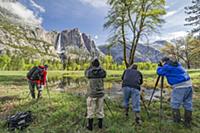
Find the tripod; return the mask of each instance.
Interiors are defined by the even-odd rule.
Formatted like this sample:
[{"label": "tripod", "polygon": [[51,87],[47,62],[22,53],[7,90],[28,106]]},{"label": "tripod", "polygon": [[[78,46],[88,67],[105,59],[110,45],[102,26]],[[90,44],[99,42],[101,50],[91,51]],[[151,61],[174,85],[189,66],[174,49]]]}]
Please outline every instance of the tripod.
[{"label": "tripod", "polygon": [[161,77],[161,81],[160,88],[161,88],[160,95],[160,104],[159,117],[159,121],[160,123],[159,128],[161,131],[161,123],[163,116],[163,103],[162,105],[163,101],[163,95],[164,81],[164,76],[160,76],[160,74],[157,78],[155,86],[152,94],[150,98],[150,100],[148,106],[149,107],[152,101],[152,99],[158,84]]},{"label": "tripod", "polygon": [[152,101],[152,99],[158,84],[161,76],[159,75],[157,78],[156,83],[154,87],[154,89],[150,98],[150,100],[148,104],[148,108],[149,107]]},{"label": "tripod", "polygon": [[147,114],[147,117],[150,118],[149,112],[147,107],[146,106],[144,99],[142,95],[140,95],[140,98],[143,104],[145,110]]},{"label": "tripod", "polygon": [[110,112],[112,116],[114,116],[112,111],[109,106],[105,98],[104,101],[104,102]]},{"label": "tripod", "polygon": [[162,93],[163,95],[162,91],[163,93],[164,82],[164,78],[162,75],[161,80],[161,90],[160,94],[161,92],[160,97],[160,107],[159,116],[160,120],[159,118],[160,124],[159,128],[161,131],[161,124],[163,116],[163,106],[162,105],[163,101],[163,97]]},{"label": "tripod", "polygon": [[50,93],[48,85],[48,82],[46,80],[46,85],[47,93],[50,101]]},{"label": "tripod", "polygon": [[162,97],[164,85],[164,76],[162,76],[159,75],[157,78],[156,83],[154,89],[150,98],[150,100],[148,104],[148,107],[151,105],[152,99],[154,95],[156,89],[160,79],[161,76],[161,92],[160,97],[161,97],[160,100],[161,107],[162,105],[162,99],[163,95]]}]

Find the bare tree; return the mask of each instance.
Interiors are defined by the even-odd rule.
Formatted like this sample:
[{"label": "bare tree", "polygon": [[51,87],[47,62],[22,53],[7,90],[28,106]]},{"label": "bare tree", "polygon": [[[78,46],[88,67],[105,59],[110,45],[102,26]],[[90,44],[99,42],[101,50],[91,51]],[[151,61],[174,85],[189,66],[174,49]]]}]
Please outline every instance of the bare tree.
[{"label": "bare tree", "polygon": [[[165,4],[165,0],[108,0],[108,3],[111,7],[106,18],[107,20],[105,24],[104,25],[105,29],[110,28],[112,33],[111,37],[108,39],[112,46],[114,44],[119,43],[123,45],[124,55],[124,61],[126,65],[126,67],[128,67],[134,63],[135,54],[137,46],[141,38],[146,37],[154,32],[156,32],[158,27],[162,26],[160,25],[165,21],[160,17],[166,13],[165,10],[164,6]],[[127,44],[131,44],[130,55],[129,53],[129,58],[127,58]]]},{"label": "bare tree", "polygon": [[166,54],[175,58],[179,61],[183,61],[187,67],[189,69],[190,69],[192,64],[198,60],[200,61],[199,59],[196,59],[200,52],[200,40],[199,40],[195,38],[191,35],[186,36],[188,37],[184,37],[179,39],[175,39],[171,42],[173,43],[169,43],[162,48],[161,51]]}]

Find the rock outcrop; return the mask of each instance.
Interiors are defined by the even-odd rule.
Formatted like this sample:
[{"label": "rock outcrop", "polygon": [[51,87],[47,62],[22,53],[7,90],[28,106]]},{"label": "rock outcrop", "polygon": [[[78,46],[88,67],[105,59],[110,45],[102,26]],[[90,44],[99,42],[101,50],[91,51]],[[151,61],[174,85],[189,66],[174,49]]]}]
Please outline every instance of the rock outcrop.
[{"label": "rock outcrop", "polygon": [[12,55],[19,55],[23,57],[31,58],[36,59],[41,58],[41,57],[45,59],[49,58],[50,59],[58,59],[58,56],[54,48],[53,41],[56,36],[57,33],[52,33],[54,32],[49,33],[41,29],[28,29],[23,27],[19,25],[13,24],[8,21],[4,20],[0,20],[0,49],[5,52],[2,53],[8,53],[8,52]]},{"label": "rock outcrop", "polygon": [[98,49],[95,44],[95,42],[91,39],[92,38],[84,33],[81,33],[78,28],[74,28],[76,29],[69,30],[65,30],[58,34],[55,44],[55,48],[56,48],[58,54],[65,54],[65,57],[71,57],[69,58],[74,59],[79,58],[80,60],[84,59],[82,60],[88,59],[95,56],[101,56],[103,55]]},{"label": "rock outcrop", "polygon": [[95,46],[95,42],[91,38],[91,37],[85,34],[80,32],[79,29],[65,30],[60,33],[54,31],[48,32],[44,30],[41,26],[32,25],[23,23],[24,20],[9,10],[8,11],[5,7],[12,3],[18,2],[15,0],[10,0],[12,1],[7,1],[1,4],[6,4],[0,6],[0,54],[8,54],[29,58],[36,59],[40,58],[45,59],[59,59],[59,55],[63,60],[63,57],[69,57],[72,59],[85,59],[83,60],[89,59],[94,56],[104,55],[98,50],[99,49]]},{"label": "rock outcrop", "polygon": [[[138,44],[136,52],[135,61],[136,62],[158,62],[163,56],[163,54],[158,50],[153,47],[152,46],[151,44],[147,45],[142,44]],[[122,63],[123,59],[123,46],[119,44],[118,44],[108,49],[108,46],[106,45],[99,46],[99,49],[105,54],[111,54],[111,55],[116,62],[118,63]],[[130,49],[131,51],[131,46],[129,45],[127,45],[127,57],[129,57]]]}]

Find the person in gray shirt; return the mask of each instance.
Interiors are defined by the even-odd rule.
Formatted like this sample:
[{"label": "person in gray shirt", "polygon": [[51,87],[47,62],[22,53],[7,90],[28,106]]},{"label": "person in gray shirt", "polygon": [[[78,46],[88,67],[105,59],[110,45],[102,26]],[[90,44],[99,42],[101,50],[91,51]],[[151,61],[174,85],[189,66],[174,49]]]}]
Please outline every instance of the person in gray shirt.
[{"label": "person in gray shirt", "polygon": [[89,82],[89,86],[87,90],[87,116],[88,122],[87,129],[91,131],[93,130],[93,120],[95,116],[95,114],[98,119],[98,126],[101,130],[103,127],[104,109],[103,110],[104,102],[104,80],[103,80],[106,76],[106,72],[100,65],[100,63],[98,59],[96,57],[92,62],[90,67],[85,71],[85,75]]}]

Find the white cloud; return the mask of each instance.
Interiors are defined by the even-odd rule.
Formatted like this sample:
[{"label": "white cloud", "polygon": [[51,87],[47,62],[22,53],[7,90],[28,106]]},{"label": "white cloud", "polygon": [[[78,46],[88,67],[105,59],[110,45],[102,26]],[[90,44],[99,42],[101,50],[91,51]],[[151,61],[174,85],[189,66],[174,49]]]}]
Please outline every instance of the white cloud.
[{"label": "white cloud", "polygon": [[38,9],[39,9],[40,12],[45,12],[45,9],[41,6],[37,4],[34,0],[30,0],[30,1],[32,5],[33,6]]},{"label": "white cloud", "polygon": [[175,39],[183,37],[187,35],[188,33],[185,31],[175,31],[177,32],[166,33],[168,34],[151,37],[153,38],[151,40],[155,41],[156,40],[163,40],[172,41],[170,40]]},{"label": "white cloud", "polygon": [[169,9],[171,7],[169,5],[165,5],[165,9]]},{"label": "white cloud", "polygon": [[165,18],[170,17],[177,13],[178,11],[179,10],[176,10],[172,11],[167,12],[166,16],[165,14],[164,17]]},{"label": "white cloud", "polygon": [[[19,19],[13,21],[20,21],[22,23],[35,26],[40,26],[42,22],[42,18],[41,17],[37,17],[34,13],[34,12],[30,10],[20,3],[18,2],[12,2],[0,0],[0,7],[7,9],[11,14],[16,15]],[[12,17],[11,17],[12,19],[14,18]],[[8,17],[10,17],[9,15]]]},{"label": "white cloud", "polygon": [[80,2],[82,2],[84,4],[89,4],[94,7],[97,8],[107,7],[106,0],[80,0]]},{"label": "white cloud", "polygon": [[165,20],[167,18],[177,16],[175,15],[182,13],[180,14],[184,14],[184,9],[185,8],[181,7],[175,10],[167,11],[167,13],[168,14],[164,15]]},{"label": "white cloud", "polygon": [[173,32],[168,34],[169,36],[173,38],[177,38],[182,37],[187,35],[187,32],[185,31],[176,31],[178,32]]}]

